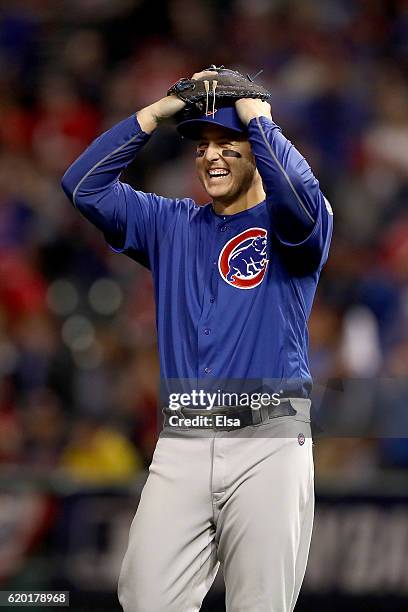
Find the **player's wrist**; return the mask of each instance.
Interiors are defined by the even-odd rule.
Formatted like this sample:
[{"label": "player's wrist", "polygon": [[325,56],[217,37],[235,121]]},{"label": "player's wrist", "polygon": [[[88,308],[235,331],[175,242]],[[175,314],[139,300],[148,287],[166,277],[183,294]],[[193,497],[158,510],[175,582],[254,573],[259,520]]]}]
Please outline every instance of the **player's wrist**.
[{"label": "player's wrist", "polygon": [[259,113],[252,113],[245,115],[243,119],[240,120],[247,126],[248,126],[251,121],[257,118],[259,118],[263,116],[262,113],[257,112]]},{"label": "player's wrist", "polygon": [[146,107],[137,112],[136,115],[137,120],[141,128],[145,133],[150,134],[158,127],[158,122],[156,117],[154,113],[150,107]]},{"label": "player's wrist", "polygon": [[161,123],[169,119],[184,108],[185,102],[176,97],[171,95],[163,98],[146,107],[137,113],[137,118],[144,132],[150,133],[156,129]]},{"label": "player's wrist", "polygon": [[238,115],[243,123],[248,126],[248,125],[253,119],[261,117],[265,117],[271,120],[272,118],[271,112],[271,108],[268,102],[256,99],[240,99],[235,102],[235,105]]}]

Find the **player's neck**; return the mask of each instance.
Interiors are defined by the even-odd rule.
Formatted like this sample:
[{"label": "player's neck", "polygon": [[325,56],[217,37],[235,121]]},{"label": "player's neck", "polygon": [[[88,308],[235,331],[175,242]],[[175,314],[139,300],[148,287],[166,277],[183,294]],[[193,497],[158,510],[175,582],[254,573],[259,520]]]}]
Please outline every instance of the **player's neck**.
[{"label": "player's neck", "polygon": [[248,191],[242,194],[235,200],[228,202],[221,200],[213,199],[213,207],[216,213],[220,215],[232,215],[249,209],[264,201],[266,196],[262,183],[260,181],[253,184]]}]

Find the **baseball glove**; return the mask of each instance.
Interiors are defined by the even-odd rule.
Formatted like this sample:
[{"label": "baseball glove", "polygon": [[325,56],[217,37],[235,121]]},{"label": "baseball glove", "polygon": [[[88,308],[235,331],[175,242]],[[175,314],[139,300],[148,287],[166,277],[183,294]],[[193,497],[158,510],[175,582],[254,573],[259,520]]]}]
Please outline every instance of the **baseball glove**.
[{"label": "baseball glove", "polygon": [[198,80],[183,78],[179,80],[168,90],[167,95],[174,94],[186,103],[186,111],[195,111],[201,114],[212,112],[214,114],[215,104],[219,107],[232,106],[237,99],[244,98],[255,98],[263,100],[268,100],[271,95],[263,86],[255,83],[251,77],[242,75],[240,72],[228,69],[223,66],[218,66],[212,65],[205,71],[212,71],[218,74],[214,77],[202,78]]}]

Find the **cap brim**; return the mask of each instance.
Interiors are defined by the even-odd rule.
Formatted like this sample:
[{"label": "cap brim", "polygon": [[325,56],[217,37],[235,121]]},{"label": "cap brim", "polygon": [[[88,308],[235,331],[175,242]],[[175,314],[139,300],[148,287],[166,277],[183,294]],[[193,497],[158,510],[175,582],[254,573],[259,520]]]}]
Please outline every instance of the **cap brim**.
[{"label": "cap brim", "polygon": [[227,126],[223,123],[211,118],[201,118],[199,119],[192,119],[184,121],[177,125],[177,131],[184,137],[193,140],[199,140],[202,134],[203,127],[212,126],[216,126],[228,131],[241,135],[243,135],[247,132],[243,124],[242,128],[237,126],[235,127]]}]

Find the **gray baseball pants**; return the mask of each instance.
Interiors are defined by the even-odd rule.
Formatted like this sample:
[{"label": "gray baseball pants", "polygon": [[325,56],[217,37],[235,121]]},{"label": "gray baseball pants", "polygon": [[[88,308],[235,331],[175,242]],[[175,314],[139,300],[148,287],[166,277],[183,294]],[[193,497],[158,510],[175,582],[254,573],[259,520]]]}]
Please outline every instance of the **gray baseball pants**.
[{"label": "gray baseball pants", "polygon": [[164,431],[159,439],[139,505],[130,530],[129,542],[119,578],[119,600],[125,612],[197,612],[216,575],[218,567],[222,565],[226,588],[226,608],[228,612],[293,612],[305,572],[312,531],[314,504],[312,441],[307,413],[311,402],[297,398],[291,401],[301,409],[297,415],[274,418],[265,424],[228,432],[201,431],[197,432],[174,430],[168,436]]}]

